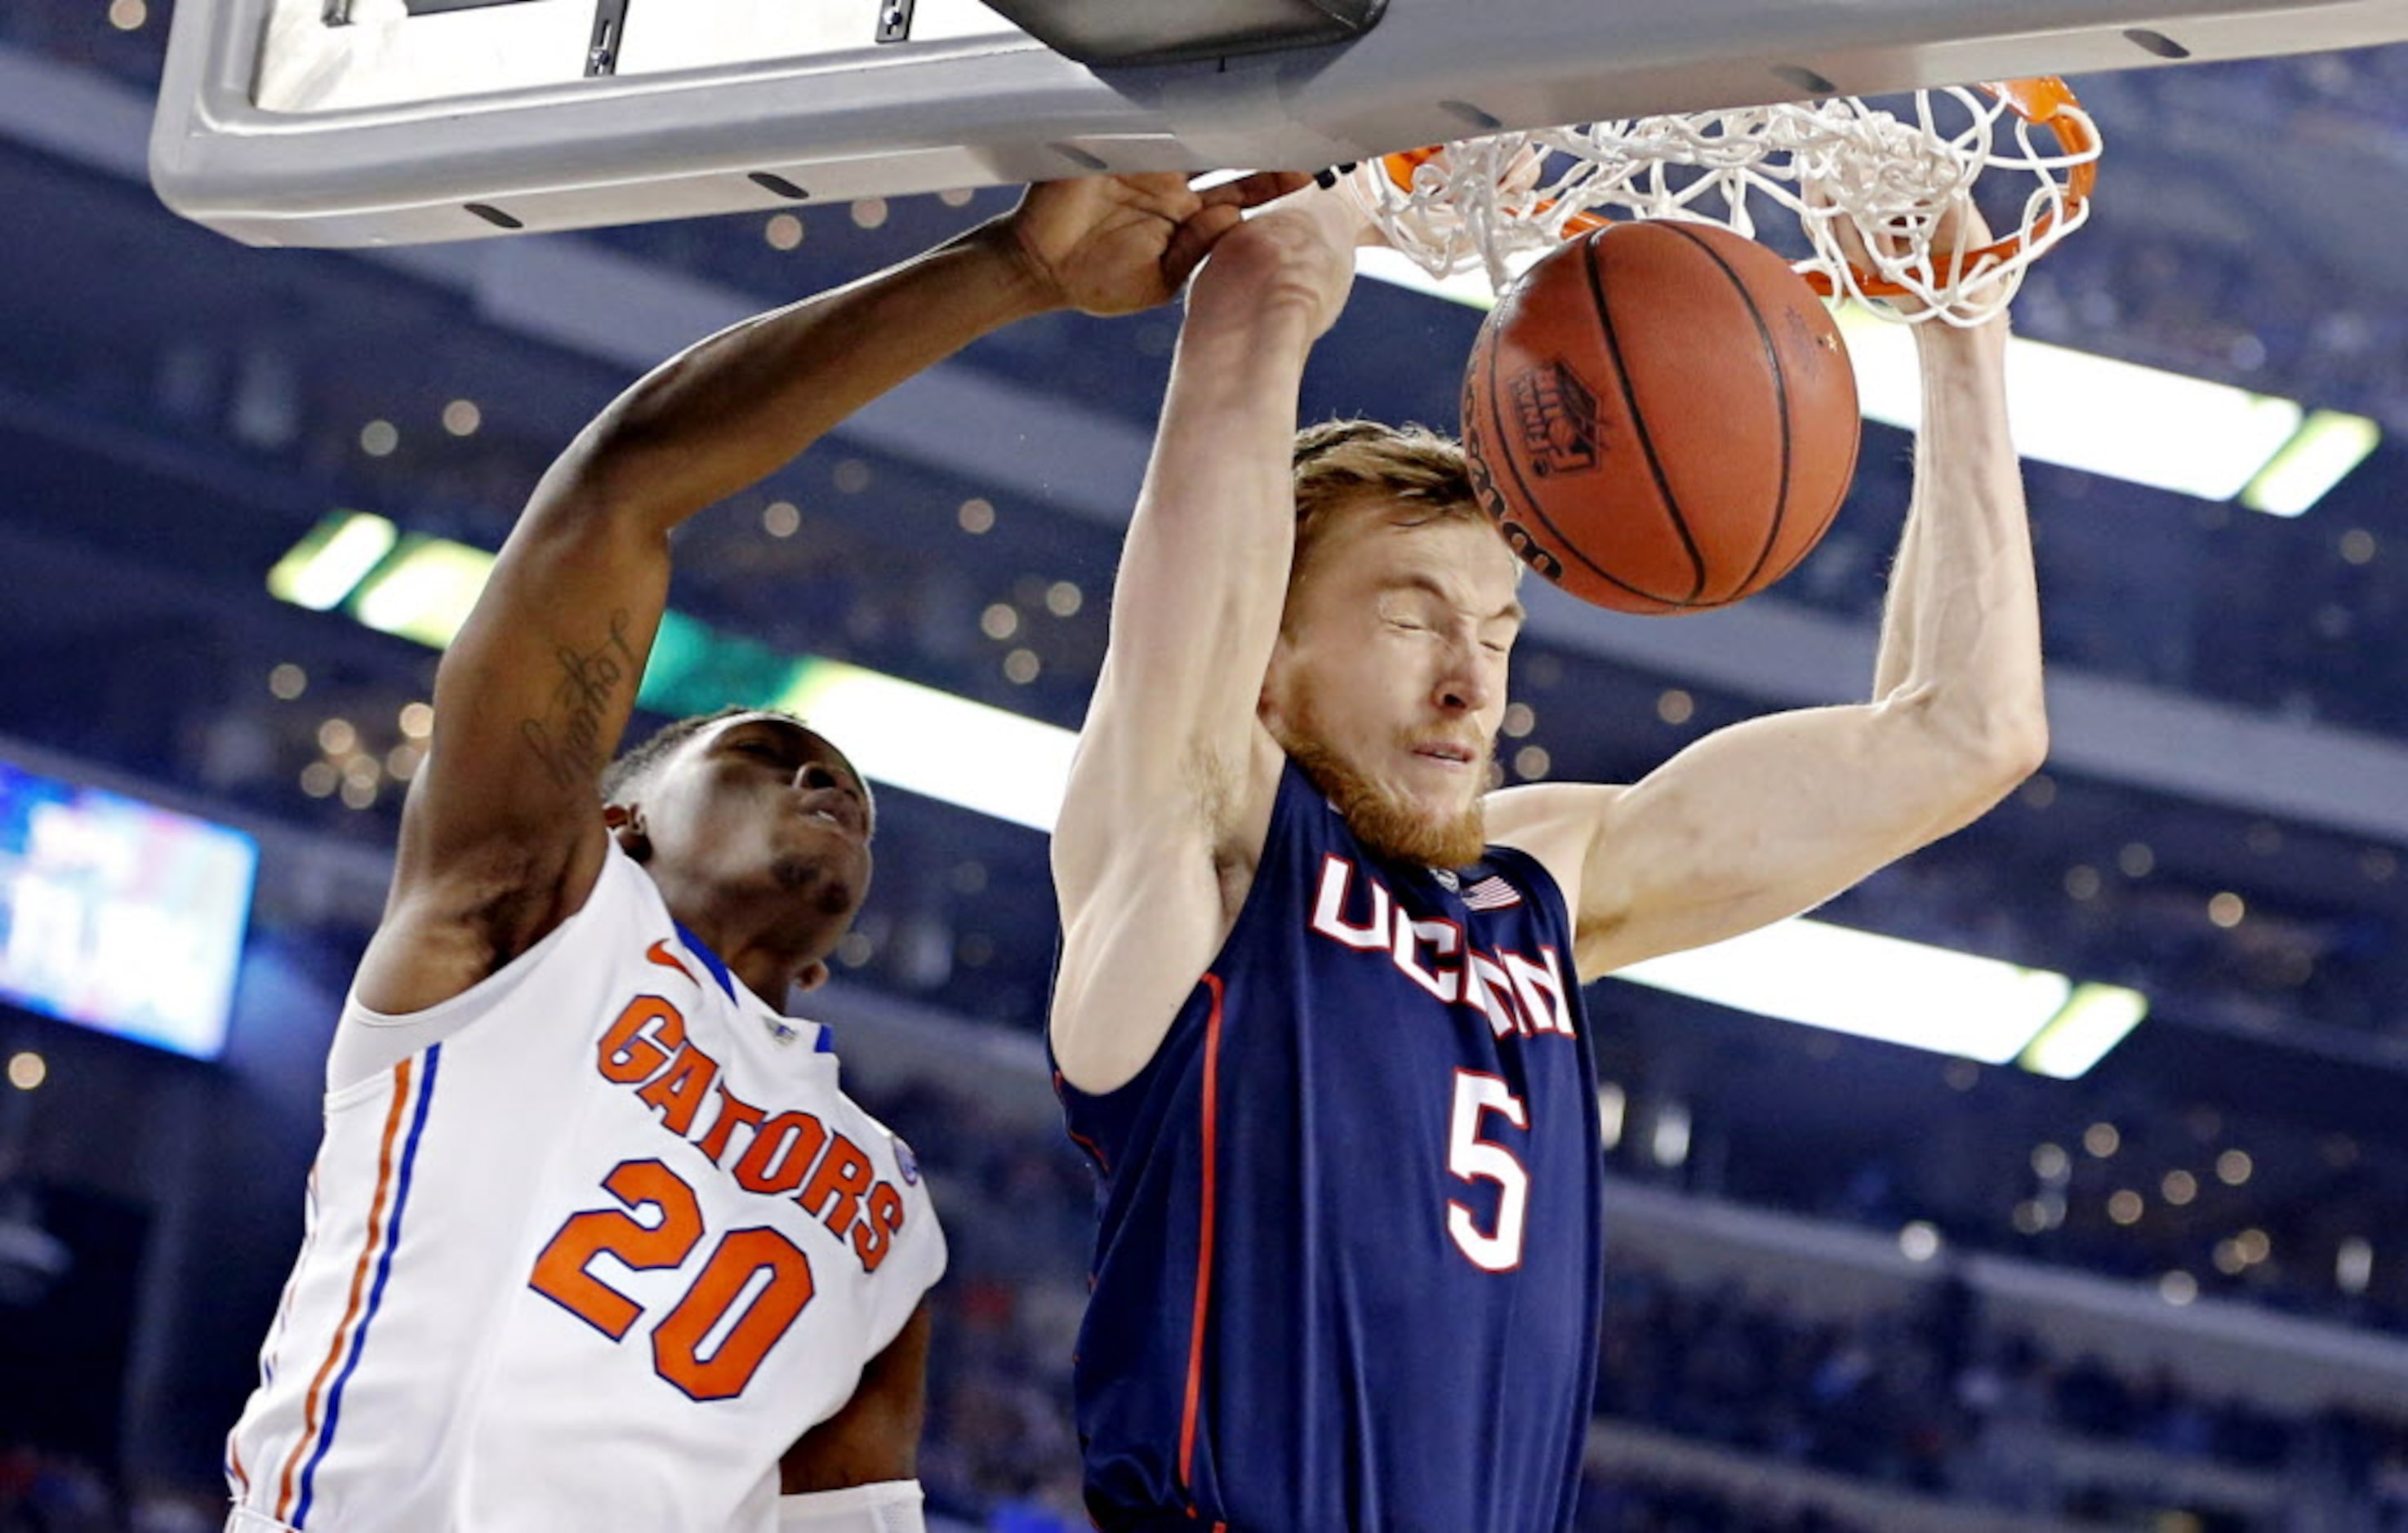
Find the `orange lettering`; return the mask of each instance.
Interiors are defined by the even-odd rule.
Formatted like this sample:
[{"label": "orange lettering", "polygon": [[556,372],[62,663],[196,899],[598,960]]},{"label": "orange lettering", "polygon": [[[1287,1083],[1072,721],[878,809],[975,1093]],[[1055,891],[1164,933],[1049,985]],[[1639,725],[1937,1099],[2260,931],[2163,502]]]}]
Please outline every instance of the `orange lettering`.
[{"label": "orange lettering", "polygon": [[721,1164],[734,1129],[738,1123],[756,1130],[764,1120],[764,1110],[735,1096],[723,1082],[716,1087],[721,1104],[719,1111],[711,1126],[697,1143],[702,1152],[716,1165]]},{"label": "orange lettering", "polygon": [[770,1119],[761,1127],[732,1172],[738,1183],[749,1191],[771,1195],[786,1193],[797,1184],[827,1139],[825,1128],[814,1115],[789,1110]]},{"label": "orange lettering", "polygon": [[880,1181],[869,1195],[867,1215],[851,1229],[852,1242],[865,1272],[875,1272],[891,1248],[893,1236],[899,1234],[904,1223],[905,1206],[901,1196],[891,1183]]},{"label": "orange lettering", "polygon": [[664,1125],[681,1138],[689,1136],[697,1109],[706,1098],[720,1070],[716,1061],[691,1043],[679,1052],[669,1068],[638,1092],[638,1096],[660,1112]]},{"label": "orange lettering", "polygon": [[[632,1083],[649,1079],[684,1044],[685,1033],[681,1013],[662,996],[644,995],[630,1001],[598,1042],[598,1069],[605,1078],[619,1083]],[[657,1024],[657,1040],[644,1035],[652,1024]]]},{"label": "orange lettering", "polygon": [[[652,1341],[657,1372],[696,1400],[733,1399],[743,1392],[767,1354],[814,1297],[815,1285],[808,1257],[781,1233],[764,1226],[732,1230],[713,1252],[684,1298],[654,1329]],[[754,1279],[766,1273],[769,1279],[723,1333],[722,1326],[738,1300],[752,1291]],[[713,1332],[722,1332],[715,1353],[706,1359],[701,1354],[703,1343]]]},{"label": "orange lettering", "polygon": [[867,1153],[850,1139],[838,1135],[796,1202],[823,1220],[832,1231],[841,1232],[853,1224],[861,1195],[868,1191],[874,1177],[872,1163]]},{"label": "orange lettering", "polygon": [[641,1271],[671,1268],[681,1265],[705,1233],[698,1202],[690,1186],[660,1162],[650,1160],[621,1163],[602,1183],[625,1210],[657,1210],[656,1221],[647,1224],[617,1210],[586,1211],[570,1216],[538,1258],[529,1284],[615,1340],[621,1339],[641,1313],[639,1306],[587,1270],[596,1255],[608,1254],[629,1268]]}]

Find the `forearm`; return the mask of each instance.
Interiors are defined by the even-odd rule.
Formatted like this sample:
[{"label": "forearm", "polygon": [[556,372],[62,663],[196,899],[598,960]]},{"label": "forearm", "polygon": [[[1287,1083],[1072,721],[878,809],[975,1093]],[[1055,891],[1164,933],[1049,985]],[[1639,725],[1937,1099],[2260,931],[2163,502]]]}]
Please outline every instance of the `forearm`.
[{"label": "forearm", "polygon": [[[1114,607],[1152,631],[1169,624],[1194,631],[1181,639],[1243,642],[1255,673],[1268,661],[1293,552],[1294,500],[1291,462],[1301,376],[1312,337],[1293,312],[1275,309],[1250,314],[1192,314],[1183,329],[1157,436],[1125,552],[1122,583],[1154,585],[1141,607]],[[1145,634],[1115,634],[1141,644]]]},{"label": "forearm", "polygon": [[1892,580],[1876,677],[1878,701],[1905,705],[1983,751],[2033,756],[2044,743],[2039,618],[2031,547],[2019,466],[2007,423],[2003,386],[2004,324],[1995,323],[1969,331],[1935,326],[1919,333],[1925,414],[1916,447],[1914,497]]},{"label": "forearm", "polygon": [[1111,655],[1111,688],[1142,698],[1148,735],[1228,735],[1251,722],[1254,696],[1277,633],[1293,547],[1292,448],[1302,372],[1317,328],[1306,306],[1287,300],[1260,251],[1241,250],[1215,256],[1191,295],[1151,461],[1126,540],[1114,596]]},{"label": "forearm", "polygon": [[1252,756],[1259,737],[1254,706],[1277,637],[1294,545],[1292,451],[1301,371],[1319,325],[1314,310],[1282,294],[1283,268],[1293,253],[1253,228],[1223,244],[1192,291],[1154,447],[1115,580],[1108,652],[1083,730],[1054,854],[1066,912],[1075,918],[1112,866],[1168,823],[1218,845],[1241,817]]},{"label": "forearm", "polygon": [[[730,328],[690,348],[635,384],[581,434],[538,485],[437,674],[435,699],[444,743],[424,772],[405,821],[403,857],[412,870],[492,863],[505,881],[546,886],[593,847],[595,782],[626,724],[670,584],[668,531],[689,515],[770,473],[865,402],[974,337],[1043,303],[1006,247],[1009,231],[994,225],[888,271]],[[541,920],[557,913],[538,900],[523,902]]]},{"label": "forearm", "polygon": [[1311,332],[1269,314],[1232,314],[1226,324],[1191,308],[1152,459],[1115,581],[1110,642],[1053,839],[1052,861],[1065,929],[1048,1035],[1067,1080],[1087,1092],[1110,1092],[1134,1077],[1159,1046],[1185,992],[1226,933],[1228,860],[1251,822],[1261,734],[1254,710],[1278,633],[1293,548],[1292,449],[1298,381]]},{"label": "forearm", "polygon": [[1912,505],[1892,560],[1889,581],[1881,616],[1881,634],[1871,695],[1876,700],[1892,695],[1906,682],[1910,657],[1916,649],[1912,632],[1919,605],[1910,574],[1917,563],[1921,544],[1919,506]]},{"label": "forearm", "polygon": [[662,530],[775,471],[862,406],[996,328],[1055,306],[1027,265],[1017,257],[1008,226],[991,222],[890,269],[729,327],[692,346],[642,378],[603,411],[562,460],[558,468],[595,493],[586,498]]}]

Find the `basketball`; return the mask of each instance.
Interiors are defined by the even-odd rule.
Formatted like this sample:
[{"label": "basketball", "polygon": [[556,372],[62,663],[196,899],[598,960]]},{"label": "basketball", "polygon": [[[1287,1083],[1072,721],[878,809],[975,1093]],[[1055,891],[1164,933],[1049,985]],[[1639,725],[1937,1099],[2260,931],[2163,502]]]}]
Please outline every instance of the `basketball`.
[{"label": "basketball", "polygon": [[1817,543],[1842,503],[1851,480],[1861,433],[1855,377],[1840,332],[1821,301],[1773,251],[1717,226],[1659,221],[1612,223],[1552,251],[1504,294],[1478,334],[1463,389],[1461,436],[1476,494],[1524,560],[1577,597],[1616,610],[1653,615],[1715,609],[1740,600],[1777,581]]}]

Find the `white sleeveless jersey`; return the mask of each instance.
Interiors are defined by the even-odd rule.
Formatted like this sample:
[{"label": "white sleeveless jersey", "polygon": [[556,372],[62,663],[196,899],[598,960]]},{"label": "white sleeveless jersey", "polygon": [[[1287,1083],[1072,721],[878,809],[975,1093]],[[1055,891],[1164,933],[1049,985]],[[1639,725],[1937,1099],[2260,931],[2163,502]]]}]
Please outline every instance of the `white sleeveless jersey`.
[{"label": "white sleeveless jersey", "polygon": [[844,1096],[824,1031],[778,1015],[676,924],[648,876],[613,847],[586,907],[527,953],[455,1001],[404,1020],[347,1009],[344,1044],[401,1037],[416,1052],[327,1096],[324,1137],[311,1175],[308,1236],[263,1354],[262,1382],[228,1441],[235,1527],[363,1530],[767,1530],[775,1526],[780,1454],[848,1400],[864,1366],[896,1336],[945,1265],[944,1242],[910,1150]]}]

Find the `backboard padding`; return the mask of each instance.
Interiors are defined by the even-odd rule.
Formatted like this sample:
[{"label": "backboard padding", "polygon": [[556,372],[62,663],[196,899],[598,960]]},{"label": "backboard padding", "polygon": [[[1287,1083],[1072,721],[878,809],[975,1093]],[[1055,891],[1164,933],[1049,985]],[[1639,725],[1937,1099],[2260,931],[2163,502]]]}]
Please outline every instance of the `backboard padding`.
[{"label": "backboard padding", "polygon": [[[418,57],[420,29],[477,24],[543,31],[542,44],[415,98],[353,56],[362,40],[310,36],[284,20],[288,47],[316,50],[314,96],[289,87],[273,111],[255,93],[279,6],[313,13],[321,0],[179,0],[150,151],[153,185],[177,210],[250,243],[337,246],[431,241],[787,206],[779,182],[812,202],[1008,183],[1109,169],[1312,168],[1488,130],[2020,76],[2167,66],[2169,50],[2205,60],[2371,45],[2408,38],[2408,1],[2068,0],[2046,10],[1971,0],[1411,0],[1350,45],[1170,65],[1091,70],[1048,50],[971,0],[919,0],[910,40],[881,44],[853,32],[874,16],[875,0],[629,0],[620,73],[589,79],[567,21],[592,0],[550,0],[384,21],[383,57]],[[453,31],[439,56],[466,59],[480,46]],[[659,42],[661,17],[685,15],[679,39]],[[499,82],[493,70],[539,71],[541,79]]]}]

